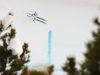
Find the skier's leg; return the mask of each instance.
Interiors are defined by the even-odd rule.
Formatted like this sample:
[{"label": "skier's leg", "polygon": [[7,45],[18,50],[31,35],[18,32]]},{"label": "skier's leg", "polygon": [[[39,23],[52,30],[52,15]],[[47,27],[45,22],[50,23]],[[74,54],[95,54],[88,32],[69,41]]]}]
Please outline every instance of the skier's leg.
[{"label": "skier's leg", "polygon": [[46,21],[48,20],[42,19],[44,18],[37,17],[37,18],[42,20]]}]

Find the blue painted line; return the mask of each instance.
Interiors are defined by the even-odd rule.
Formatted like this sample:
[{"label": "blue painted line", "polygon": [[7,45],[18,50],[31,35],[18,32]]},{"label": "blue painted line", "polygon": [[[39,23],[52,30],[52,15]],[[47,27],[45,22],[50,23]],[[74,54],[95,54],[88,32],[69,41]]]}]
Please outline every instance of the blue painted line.
[{"label": "blue painted line", "polygon": [[48,40],[48,53],[49,65],[51,64],[51,36],[52,32],[53,31],[49,30],[48,35],[49,35]]}]

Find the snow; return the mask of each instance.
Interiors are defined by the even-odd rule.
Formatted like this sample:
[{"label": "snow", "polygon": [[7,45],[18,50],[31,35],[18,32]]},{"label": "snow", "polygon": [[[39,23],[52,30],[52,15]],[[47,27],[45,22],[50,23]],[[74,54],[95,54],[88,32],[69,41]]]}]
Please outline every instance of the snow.
[{"label": "snow", "polygon": [[2,21],[3,29],[4,30],[10,25],[13,20],[13,16],[12,15],[8,15],[4,17]]},{"label": "snow", "polygon": [[[42,67],[35,67],[37,68],[33,68],[29,70],[35,70],[39,72],[43,72],[45,75],[49,75],[47,69],[48,68]],[[67,75],[65,72],[59,71],[55,71],[50,75]]]},{"label": "snow", "polygon": [[27,54],[24,55],[25,59],[26,59],[30,56]]},{"label": "snow", "polygon": [[16,37],[12,39],[11,40],[9,44],[8,49],[11,49],[12,51],[12,55],[16,55],[20,56],[22,53],[23,52],[22,47],[18,38]]},{"label": "snow", "polygon": [[[95,28],[91,21],[94,17],[100,15],[100,12],[98,8],[100,2],[99,1],[99,0],[60,0],[45,0],[41,1],[37,0],[12,0],[6,1],[8,0],[2,0],[0,3],[0,10],[1,10],[0,14],[0,18],[4,17],[5,14],[9,12],[10,9],[13,9],[18,12],[15,12],[14,21],[14,27],[16,28],[18,37],[22,40],[19,41],[23,43],[24,41],[29,43],[29,49],[31,52],[30,51],[31,61],[29,62],[29,66],[31,65],[36,66],[35,63],[44,63],[49,60],[44,60],[47,58],[48,52],[48,37],[46,32],[48,32],[47,29],[47,28],[52,30],[53,34],[52,35],[52,51],[51,63],[55,65],[55,68],[59,68],[64,62],[66,57],[70,55],[70,54],[74,54],[76,58],[77,59],[79,63],[82,59],[83,61],[83,55],[82,53],[86,50],[84,44],[88,39],[91,39],[91,30],[95,30],[93,29]],[[38,22],[34,23],[28,23],[22,24],[22,22],[27,22],[27,17],[24,11],[27,12],[28,9],[28,11],[33,10],[35,10],[40,14],[38,15],[48,20],[48,24],[46,25],[44,25]],[[54,75],[59,75],[58,73],[54,73]],[[60,58],[60,60],[56,60],[59,58]],[[83,36],[85,37],[82,37]]]},{"label": "snow", "polygon": [[67,73],[60,71],[55,71],[50,75],[67,75]]}]

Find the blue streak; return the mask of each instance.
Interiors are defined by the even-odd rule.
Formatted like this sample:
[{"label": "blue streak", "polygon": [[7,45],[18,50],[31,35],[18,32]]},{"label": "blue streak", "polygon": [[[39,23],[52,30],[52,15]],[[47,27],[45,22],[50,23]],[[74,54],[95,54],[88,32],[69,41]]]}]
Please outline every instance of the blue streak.
[{"label": "blue streak", "polygon": [[48,54],[49,62],[49,66],[51,63],[51,36],[52,32],[53,31],[49,30],[48,35],[49,35],[48,40]]}]

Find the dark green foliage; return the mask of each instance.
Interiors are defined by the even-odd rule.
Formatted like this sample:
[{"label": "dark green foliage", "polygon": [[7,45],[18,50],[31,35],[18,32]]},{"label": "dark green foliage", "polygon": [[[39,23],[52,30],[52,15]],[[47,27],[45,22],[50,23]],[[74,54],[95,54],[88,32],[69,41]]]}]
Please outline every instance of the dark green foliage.
[{"label": "dark green foliage", "polygon": [[62,68],[64,71],[68,73],[68,75],[76,75],[76,71],[75,64],[76,64],[75,59],[74,57],[68,57],[66,62]]},{"label": "dark green foliage", "polygon": [[51,75],[54,70],[54,65],[52,65],[48,67],[48,71],[49,75]]},{"label": "dark green foliage", "polygon": [[28,67],[24,67],[22,71],[21,75],[28,75]]},{"label": "dark green foliage", "polygon": [[100,26],[100,22],[99,22],[97,17],[96,19],[95,17],[94,22],[96,25]]},{"label": "dark green foliage", "polygon": [[84,53],[85,58],[85,62],[83,63],[85,66],[86,72],[87,70],[87,75],[100,75],[100,22],[99,22],[97,17],[94,21],[94,22],[98,27],[98,28],[97,32],[92,32],[93,38],[95,38],[91,41],[90,41],[86,44],[87,50],[85,54]]},{"label": "dark green foliage", "polygon": [[[16,75],[17,73],[17,71],[21,70],[24,66],[25,63],[29,62],[29,57],[27,58],[25,58],[25,54],[28,54],[29,52],[28,48],[28,44],[26,43],[24,43],[23,48],[23,52],[18,58],[18,55],[12,55],[12,50],[8,50],[8,46],[11,39],[15,37],[16,33],[15,29],[11,28],[11,26],[7,27],[12,29],[9,31],[11,32],[8,32],[2,35],[0,33],[0,39],[2,43],[0,43],[0,71],[1,75]],[[3,32],[2,30],[1,33]]]},{"label": "dark green foliage", "polygon": [[86,68],[85,63],[81,63],[83,64],[80,64],[80,68],[81,67],[79,71],[79,74],[82,75],[87,75],[88,71],[87,73],[85,66]]}]

